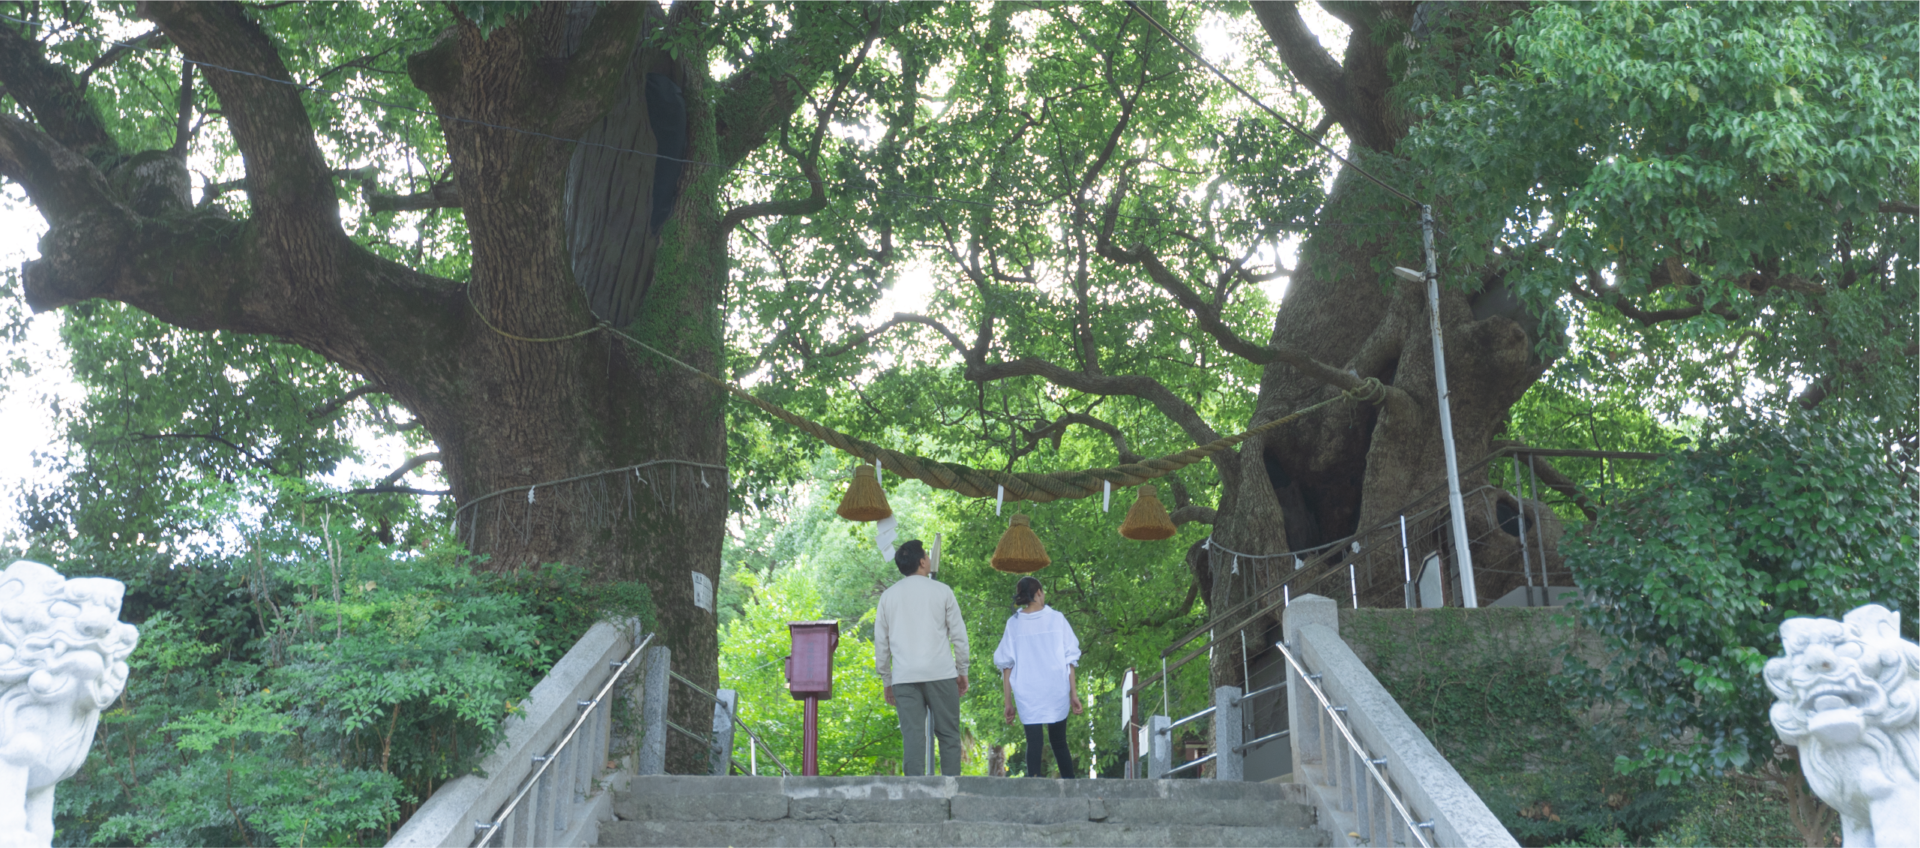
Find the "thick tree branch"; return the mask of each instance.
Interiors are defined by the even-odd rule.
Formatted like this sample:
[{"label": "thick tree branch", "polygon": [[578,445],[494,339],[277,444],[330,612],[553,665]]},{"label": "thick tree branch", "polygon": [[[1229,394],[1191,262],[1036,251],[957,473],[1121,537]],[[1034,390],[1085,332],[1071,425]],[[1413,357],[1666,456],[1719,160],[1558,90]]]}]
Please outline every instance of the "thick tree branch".
[{"label": "thick tree branch", "polygon": [[201,70],[221,102],[228,126],[243,157],[247,176],[257,184],[271,186],[271,190],[253,192],[250,197],[258,218],[270,228],[292,237],[289,227],[307,231],[298,237],[322,237],[317,230],[341,239],[338,204],[325,158],[315,139],[312,123],[290,74],[272,42],[238,3],[142,2],[139,12],[159,25],[188,58],[208,64]]},{"label": "thick tree branch", "polygon": [[1217,515],[1216,510],[1207,507],[1195,505],[1188,505],[1177,509],[1170,513],[1170,517],[1175,526],[1180,526],[1191,522],[1195,522],[1211,525],[1215,523]]},{"label": "thick tree branch", "polygon": [[[251,192],[251,182],[246,176],[235,179],[217,182],[208,182],[203,185],[200,205],[205,206],[226,193],[238,190]],[[357,179],[363,181],[363,197],[365,193],[364,185],[373,179],[377,169],[370,166],[361,168],[333,169],[330,173],[332,177],[342,179]]]},{"label": "thick tree branch", "polygon": [[817,165],[814,157],[801,157],[787,142],[783,131],[781,146],[789,155],[799,159],[801,169],[809,184],[808,197],[797,199],[764,201],[740,206],[726,212],[720,222],[718,232],[724,237],[745,222],[757,218],[812,214],[825,208],[827,204],[823,183],[817,171]]},{"label": "thick tree branch", "polygon": [[74,220],[89,211],[115,219],[118,227],[131,224],[132,213],[116,203],[105,176],[92,162],[65,146],[33,124],[14,116],[0,115],[0,175],[19,183],[26,191],[38,211],[55,225]]},{"label": "thick tree branch", "polygon": [[1920,215],[1920,205],[1904,202],[1890,201],[1881,203],[1878,208],[1881,213],[1894,214],[1902,214],[1911,216]]},{"label": "thick tree branch", "polygon": [[979,384],[1021,376],[1037,376],[1062,387],[1097,396],[1131,396],[1146,400],[1177,425],[1198,444],[1205,444],[1219,439],[1218,433],[1204,421],[1196,410],[1159,382],[1150,377],[1097,375],[1068,369],[1040,359],[1030,358],[994,363],[985,362],[985,351],[967,347],[957,334],[936,319],[909,313],[898,313],[889,321],[860,335],[856,341],[863,341],[901,324],[912,323],[930,327],[942,334],[967,363],[964,378]]},{"label": "thick tree branch", "polygon": [[[1563,473],[1546,457],[1521,454],[1526,456],[1531,468],[1548,487],[1565,495],[1579,508],[1589,521],[1597,520],[1598,514],[1597,508],[1581,486]],[[1526,448],[1524,444],[1517,441],[1497,439],[1490,441],[1490,446],[1496,450],[1505,447]]]},{"label": "thick tree branch", "polygon": [[171,149],[172,156],[185,163],[192,137],[192,121],[195,92],[194,87],[195,72],[192,63],[182,61],[181,80],[176,101],[176,114],[175,139]]},{"label": "thick tree branch", "polygon": [[1057,450],[1067,427],[1077,424],[1097,430],[1108,435],[1114,446],[1120,463],[1131,463],[1139,461],[1141,457],[1131,451],[1124,433],[1115,425],[1085,413],[1068,413],[1057,418],[1051,423],[1028,434],[1030,441],[1035,444],[1042,440],[1050,439]]},{"label": "thick tree branch", "polygon": [[414,469],[429,462],[443,462],[441,453],[436,451],[421,454],[408,459],[382,479],[374,488],[379,489],[393,486]]},{"label": "thick tree branch", "polygon": [[175,439],[200,440],[208,441],[228,447],[240,454],[252,465],[267,471],[275,471],[274,467],[264,459],[258,456],[252,451],[217,434],[185,433],[131,433],[132,437],[144,441]]},{"label": "thick tree branch", "polygon": [[362,181],[361,196],[370,213],[421,211],[431,209],[460,208],[463,204],[458,184],[449,180],[435,182],[425,191],[402,195],[383,194],[378,191],[374,180],[369,178]]},{"label": "thick tree branch", "polygon": [[[983,383],[1023,376],[1038,376],[1056,385],[1091,395],[1136,397],[1146,401],[1178,426],[1197,444],[1207,444],[1220,438],[1219,434],[1187,403],[1158,381],[1150,377],[1135,375],[1118,376],[1092,375],[1068,369],[1037,358],[1023,358],[995,363],[980,361],[970,362],[963,376],[970,381]],[[1232,452],[1226,451],[1215,455],[1216,459]]]},{"label": "thick tree branch", "polygon": [[1199,592],[1199,583],[1197,579],[1190,579],[1185,599],[1168,613],[1141,622],[1141,626],[1148,628],[1157,628],[1184,617],[1191,613]]},{"label": "thick tree branch", "polygon": [[346,490],[340,493],[347,495],[382,494],[400,494],[430,496],[449,496],[453,493],[449,490],[430,490],[407,486],[383,485],[382,486],[364,487]]},{"label": "thick tree branch", "polygon": [[866,13],[877,17],[855,23],[844,19],[841,4],[803,4],[796,7],[789,33],[753,56],[747,64],[719,84],[714,98],[714,112],[719,139],[720,164],[729,168],[763,145],[775,128],[785,123],[817,80],[864,37],[884,37],[914,19],[932,11],[936,4],[905,4],[875,7]]},{"label": "thick tree branch", "polygon": [[[1197,324],[1227,352],[1257,364],[1285,363],[1293,366],[1306,375],[1342,390],[1352,390],[1362,385],[1361,377],[1320,361],[1292,346],[1256,345],[1239,336],[1221,317],[1219,304],[1208,302],[1195,290],[1164,265],[1151,249],[1141,246],[1128,250],[1119,248],[1110,240],[1120,201],[1125,189],[1124,180],[1106,209],[1099,236],[1098,253],[1118,265],[1138,267],[1146,271],[1152,281],[1195,317]],[[1389,392],[1405,393],[1390,387]]]},{"label": "thick tree branch", "polygon": [[119,152],[118,143],[107,130],[102,116],[84,96],[83,87],[71,74],[47,60],[39,43],[22,35],[10,26],[0,26],[0,83],[5,85],[9,94],[28,110],[41,130],[57,142],[94,161],[104,163]]},{"label": "thick tree branch", "polygon": [[1389,82],[1377,47],[1371,44],[1370,17],[1341,15],[1351,26],[1346,68],[1331,56],[1304,22],[1293,0],[1267,0],[1250,4],[1258,20],[1275,45],[1289,71],[1321,104],[1328,116],[1339,122],[1353,141],[1378,152],[1391,151],[1400,134],[1387,123],[1385,95]]},{"label": "thick tree branch", "polygon": [[365,385],[351,391],[346,394],[329,400],[309,412],[307,418],[309,422],[318,423],[330,420],[349,403],[367,395],[385,393],[386,388],[375,385]]},{"label": "thick tree branch", "polygon": [[166,44],[165,36],[157,27],[126,41],[114,44],[86,67],[77,76],[79,87],[83,92],[90,84],[91,76],[100,70],[110,66],[123,57],[139,50],[162,46]]}]

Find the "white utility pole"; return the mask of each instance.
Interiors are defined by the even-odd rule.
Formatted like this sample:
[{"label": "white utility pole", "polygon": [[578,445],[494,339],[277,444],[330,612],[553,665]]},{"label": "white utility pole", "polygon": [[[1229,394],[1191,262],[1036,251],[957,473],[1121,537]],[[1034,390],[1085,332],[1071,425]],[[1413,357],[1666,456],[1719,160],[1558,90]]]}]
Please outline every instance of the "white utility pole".
[{"label": "white utility pole", "polygon": [[1433,246],[1433,225],[1430,205],[1421,206],[1421,221],[1426,269],[1424,274],[1404,267],[1396,267],[1393,272],[1402,279],[1412,282],[1425,281],[1430,309],[1430,322],[1439,417],[1447,475],[1447,481],[1454,552],[1461,585],[1462,605],[1469,608],[1477,607],[1477,592],[1464,519],[1464,511],[1451,418],[1449,392],[1447,387],[1436,256]]}]

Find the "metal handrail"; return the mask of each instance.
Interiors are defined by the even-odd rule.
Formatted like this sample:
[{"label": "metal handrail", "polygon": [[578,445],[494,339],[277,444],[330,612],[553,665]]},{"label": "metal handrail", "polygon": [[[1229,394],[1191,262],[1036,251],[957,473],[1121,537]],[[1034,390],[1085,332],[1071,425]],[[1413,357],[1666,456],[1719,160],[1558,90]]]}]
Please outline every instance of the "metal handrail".
[{"label": "metal handrail", "polygon": [[738,715],[737,710],[713,693],[708,691],[676,672],[669,670],[670,675],[692,689],[712,699],[715,703],[727,708],[729,718],[733,725],[738,727],[747,733],[751,742],[761,748],[768,750],[770,758],[781,771],[783,776],[789,776],[793,774],[778,757],[773,748],[758,737],[753,728]]},{"label": "metal handrail", "polygon": [[561,751],[574,739],[580,729],[592,714],[594,707],[601,703],[640,653],[651,641],[654,635],[650,633],[620,662],[617,668],[591,701],[585,702],[585,707],[560,740],[539,759],[539,765],[524,782],[520,790],[497,814],[484,832],[473,844],[485,845],[493,838],[522,801],[556,760]]},{"label": "metal handrail", "polygon": [[1290,729],[1280,731],[1262,736],[1234,747],[1233,752],[1237,754],[1279,738],[1287,737],[1290,733]]},{"label": "metal handrail", "polygon": [[735,710],[729,706],[728,713],[732,722],[746,732],[749,737],[750,743],[768,751],[770,758],[780,770],[783,776],[793,776],[791,772],[778,757],[774,749],[757,736],[751,726],[738,716]]},{"label": "metal handrail", "polygon": [[1165,778],[1184,770],[1195,767],[1214,760],[1218,757],[1218,753],[1216,752],[1188,762],[1167,771],[1160,777]]},{"label": "metal handrail", "polygon": [[1407,827],[1408,834],[1418,841],[1421,848],[1433,848],[1433,844],[1422,831],[1433,823],[1417,822],[1376,766],[1375,761],[1360,744],[1337,713],[1345,708],[1336,710],[1317,683],[1308,677],[1308,673],[1282,641],[1274,644],[1290,666],[1301,676],[1331,722],[1360,760]]},{"label": "metal handrail", "polygon": [[711,699],[718,700],[718,696],[713,692],[707,690],[680,674],[679,672],[669,669],[668,673],[671,678],[679,681],[695,691]]},{"label": "metal handrail", "polygon": [[[1206,623],[1178,639],[1162,652],[1162,670],[1139,681],[1127,694],[1136,697],[1155,684],[1164,684],[1172,673],[1207,652],[1230,635],[1239,633],[1289,604],[1286,590],[1302,584],[1310,589],[1317,581],[1337,573],[1341,557],[1354,553],[1348,548],[1374,532],[1395,527],[1401,514],[1415,521],[1446,510],[1448,505],[1442,504],[1415,512],[1397,513],[1395,522],[1386,522],[1333,542],[1281,555],[1310,554],[1312,558],[1279,581],[1256,590]],[[1270,602],[1231,626],[1222,627],[1221,621],[1263,600]],[[1165,658],[1209,631],[1216,635],[1169,663]],[[1486,483],[1463,493],[1463,498],[1504,490]],[[1517,453],[1546,453],[1502,448]],[[1429,496],[1442,490],[1436,488]]]},{"label": "metal handrail", "polygon": [[[1338,565],[1333,555],[1347,555],[1349,546],[1367,535],[1391,524],[1385,523],[1338,540],[1280,556],[1311,556],[1308,561],[1279,581],[1259,589],[1198,627],[1176,640],[1161,652],[1163,667],[1161,672],[1144,678],[1128,693],[1136,697],[1154,684],[1163,682],[1171,673],[1206,652],[1228,634],[1236,634],[1288,604],[1286,590],[1296,583],[1310,584],[1338,571],[1328,566]],[[1198,637],[1212,631],[1216,636],[1169,663],[1166,658]],[[1264,600],[1270,600],[1268,604],[1229,627],[1221,627],[1220,622]],[[1409,515],[1417,519],[1448,508],[1442,504]],[[1463,497],[1498,488],[1484,485],[1463,493]]]},{"label": "metal handrail", "polygon": [[[1663,454],[1642,452],[1533,448],[1525,445],[1511,444],[1496,448],[1474,464],[1461,469],[1463,475],[1490,467],[1495,460],[1511,456],[1526,456],[1648,460],[1661,458]],[[1404,509],[1395,511],[1396,520],[1360,530],[1343,538],[1272,556],[1306,560],[1313,566],[1323,565],[1321,558],[1327,554],[1341,552],[1363,537],[1394,524],[1400,515],[1415,519],[1450,508],[1445,503],[1411,513]],[[1219,621],[1240,612],[1304,575],[1297,570],[1294,574],[1213,615],[1209,621],[1196,627],[1173,641],[1161,654],[1163,660],[1200,635],[1219,628]],[[1418,504],[1445,492],[1445,483],[1434,487],[1407,501],[1408,505]],[[1161,679],[1157,675],[1140,682],[1130,694],[1137,694]],[[1505,490],[1486,484],[1461,493],[1463,497],[1488,489]]]},{"label": "metal handrail", "polygon": [[1217,707],[1209,707],[1200,711],[1172,722],[1158,732],[1162,735],[1166,735],[1174,728],[1186,723],[1208,716],[1216,712]]},{"label": "metal handrail", "polygon": [[1286,685],[1284,681],[1277,683],[1231,698],[1233,704],[1237,705],[1243,702],[1277,690],[1284,689]]}]

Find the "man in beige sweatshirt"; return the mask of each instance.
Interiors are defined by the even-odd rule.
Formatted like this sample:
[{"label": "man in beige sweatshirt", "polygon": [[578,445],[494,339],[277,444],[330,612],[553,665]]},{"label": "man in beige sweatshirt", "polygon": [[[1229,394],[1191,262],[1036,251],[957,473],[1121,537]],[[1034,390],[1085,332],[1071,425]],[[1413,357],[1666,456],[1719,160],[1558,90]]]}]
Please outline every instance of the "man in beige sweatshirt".
[{"label": "man in beige sweatshirt", "polygon": [[959,699],[967,690],[968,635],[951,588],[930,578],[931,565],[920,540],[911,540],[896,550],[895,563],[904,577],[884,592],[879,599],[873,640],[877,670],[883,681],[886,701],[897,709],[904,742],[904,775],[913,776],[929,774],[924,741],[929,710],[938,747],[941,775],[960,775]]}]

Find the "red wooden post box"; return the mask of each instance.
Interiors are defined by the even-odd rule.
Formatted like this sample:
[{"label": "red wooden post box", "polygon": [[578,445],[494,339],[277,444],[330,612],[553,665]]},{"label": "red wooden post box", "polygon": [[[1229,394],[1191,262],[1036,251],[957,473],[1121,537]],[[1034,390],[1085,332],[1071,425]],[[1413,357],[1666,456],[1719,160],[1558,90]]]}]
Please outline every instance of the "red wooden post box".
[{"label": "red wooden post box", "polygon": [[792,652],[786,659],[785,671],[791,695],[794,699],[803,700],[811,698],[824,700],[832,698],[832,657],[838,643],[838,620],[833,620],[789,622]]}]

